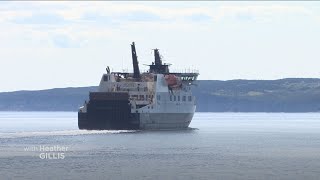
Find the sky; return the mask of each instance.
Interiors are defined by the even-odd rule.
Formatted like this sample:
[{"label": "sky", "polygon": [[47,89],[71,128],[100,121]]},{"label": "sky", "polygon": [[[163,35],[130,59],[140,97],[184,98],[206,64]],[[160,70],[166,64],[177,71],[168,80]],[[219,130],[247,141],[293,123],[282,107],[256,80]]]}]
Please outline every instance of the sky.
[{"label": "sky", "polygon": [[71,2],[52,1],[44,2],[12,2],[0,1],[0,92],[23,90],[33,90],[66,87],[98,86],[101,77],[108,65],[112,71],[132,70],[132,64],[130,44],[134,41],[136,45],[140,69],[147,70],[146,64],[150,64],[153,59],[152,49],[159,48],[165,63],[171,63],[171,71],[183,71],[187,69],[197,69],[200,74],[198,79],[207,80],[254,79],[260,80],[302,77],[303,78],[320,78],[320,2],[277,2],[273,1],[269,2],[256,1],[252,2],[241,1],[207,2],[186,1],[182,2],[155,1],[119,2],[87,2],[83,1]]}]

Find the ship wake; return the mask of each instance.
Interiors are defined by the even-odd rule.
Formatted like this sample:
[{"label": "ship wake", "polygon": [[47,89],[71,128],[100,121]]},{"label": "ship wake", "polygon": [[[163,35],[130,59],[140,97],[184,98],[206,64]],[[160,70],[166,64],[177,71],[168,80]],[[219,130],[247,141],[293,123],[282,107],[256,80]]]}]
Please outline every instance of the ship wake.
[{"label": "ship wake", "polygon": [[50,131],[30,132],[16,132],[0,133],[0,139],[5,138],[18,138],[29,137],[48,136],[69,136],[86,135],[105,134],[111,134],[134,133],[139,131],[137,130],[63,130],[61,131]]}]

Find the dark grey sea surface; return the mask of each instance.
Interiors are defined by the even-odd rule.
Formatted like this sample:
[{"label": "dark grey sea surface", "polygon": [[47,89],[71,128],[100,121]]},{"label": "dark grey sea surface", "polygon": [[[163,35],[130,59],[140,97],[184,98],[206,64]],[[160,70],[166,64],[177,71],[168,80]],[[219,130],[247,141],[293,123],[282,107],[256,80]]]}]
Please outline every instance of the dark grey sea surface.
[{"label": "dark grey sea surface", "polygon": [[86,131],[77,129],[77,114],[73,112],[0,112],[0,179],[134,179],[179,179],[183,180],[188,179],[297,179],[320,179],[320,113],[196,113],[189,130],[169,131]]}]

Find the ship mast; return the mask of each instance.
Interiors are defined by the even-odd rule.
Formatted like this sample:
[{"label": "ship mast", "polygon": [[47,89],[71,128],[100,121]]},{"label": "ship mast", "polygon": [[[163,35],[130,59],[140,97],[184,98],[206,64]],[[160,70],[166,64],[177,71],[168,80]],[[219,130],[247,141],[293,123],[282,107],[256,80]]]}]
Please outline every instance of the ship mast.
[{"label": "ship mast", "polygon": [[159,53],[159,49],[154,49],[155,64],[155,65],[159,66],[162,65],[162,61]]},{"label": "ship mast", "polygon": [[154,55],[155,61],[150,65],[148,66],[150,67],[149,71],[152,73],[157,73],[162,74],[169,73],[169,69],[168,66],[170,65],[163,63],[165,64],[162,64],[161,55],[160,57],[159,49],[153,49],[154,51]]},{"label": "ship mast", "polygon": [[138,78],[136,79],[140,78],[140,72],[138,62],[136,51],[135,47],[135,43],[133,42],[132,41],[131,47],[132,55],[133,67],[134,73],[133,78]]}]

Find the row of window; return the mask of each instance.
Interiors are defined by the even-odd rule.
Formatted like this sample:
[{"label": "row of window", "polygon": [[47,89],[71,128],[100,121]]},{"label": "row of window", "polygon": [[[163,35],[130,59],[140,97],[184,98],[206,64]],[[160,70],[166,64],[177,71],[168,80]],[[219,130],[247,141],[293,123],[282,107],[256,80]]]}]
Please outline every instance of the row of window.
[{"label": "row of window", "polygon": [[153,95],[131,95],[131,98],[143,101],[146,100],[148,100],[153,99]]},{"label": "row of window", "polygon": [[[192,101],[192,96],[182,96],[170,95],[170,101],[187,101],[187,99],[188,97],[188,101]],[[148,100],[153,99],[153,95],[131,95],[131,98],[139,100]],[[159,101],[161,100],[161,96],[159,95],[157,95],[157,100]]]},{"label": "row of window", "polygon": [[[180,96],[170,95],[170,101],[180,101]],[[186,101],[187,96],[181,96],[182,101]],[[188,101],[192,101],[192,96],[188,96]]]}]

